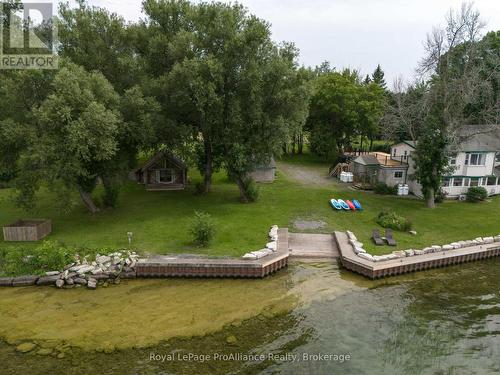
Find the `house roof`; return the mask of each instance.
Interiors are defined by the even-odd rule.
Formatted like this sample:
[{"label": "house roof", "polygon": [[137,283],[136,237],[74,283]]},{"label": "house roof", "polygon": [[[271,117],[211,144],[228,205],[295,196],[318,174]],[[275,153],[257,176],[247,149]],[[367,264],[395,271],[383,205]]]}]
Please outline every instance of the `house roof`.
[{"label": "house roof", "polygon": [[166,150],[160,150],[151,157],[143,166],[136,169],[136,172],[143,171],[149,168],[150,167],[161,158],[164,157],[168,158],[170,161],[181,169],[185,169],[188,167],[187,166],[184,161],[177,157],[172,154]]},{"label": "house roof", "polygon": [[376,156],[376,155],[369,154],[367,155],[362,155],[357,157],[354,161],[356,163],[364,165],[380,165],[380,163]]},{"label": "house roof", "polygon": [[500,125],[466,125],[459,129],[458,135],[460,144],[460,150],[466,152],[478,151],[489,152],[493,152],[500,151]]}]

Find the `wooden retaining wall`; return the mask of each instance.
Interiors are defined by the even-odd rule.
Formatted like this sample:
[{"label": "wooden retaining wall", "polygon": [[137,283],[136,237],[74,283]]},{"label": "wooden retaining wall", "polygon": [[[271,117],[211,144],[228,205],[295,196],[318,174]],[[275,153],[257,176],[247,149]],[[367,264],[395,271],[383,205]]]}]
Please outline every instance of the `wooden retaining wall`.
[{"label": "wooden retaining wall", "polygon": [[137,263],[136,270],[137,277],[181,277],[204,278],[262,278],[288,266],[288,257],[274,261],[267,265],[255,264],[243,264],[239,263],[235,264],[228,263],[220,264],[211,264],[209,259],[204,263],[179,263],[164,264],[158,263]]},{"label": "wooden retaining wall", "polygon": [[25,220],[19,220],[12,224],[4,226],[3,229],[4,241],[37,241],[42,239],[52,232],[52,227],[51,220],[39,219],[27,219]]},{"label": "wooden retaining wall", "polygon": [[257,260],[227,259],[199,258],[158,257],[140,261],[136,266],[136,271],[137,277],[182,277],[215,278],[262,278],[288,266],[289,253],[288,246],[288,229],[285,228],[278,231],[278,246],[276,253],[267,257]]}]

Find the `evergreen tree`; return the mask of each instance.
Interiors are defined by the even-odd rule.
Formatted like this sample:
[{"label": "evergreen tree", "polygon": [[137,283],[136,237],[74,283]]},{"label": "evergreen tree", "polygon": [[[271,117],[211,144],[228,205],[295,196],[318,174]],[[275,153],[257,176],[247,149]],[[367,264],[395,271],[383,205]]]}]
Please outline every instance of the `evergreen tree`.
[{"label": "evergreen tree", "polygon": [[385,74],[382,69],[380,65],[381,64],[378,64],[373,74],[372,75],[372,81],[377,84],[385,90],[387,89],[387,86],[385,80]]}]

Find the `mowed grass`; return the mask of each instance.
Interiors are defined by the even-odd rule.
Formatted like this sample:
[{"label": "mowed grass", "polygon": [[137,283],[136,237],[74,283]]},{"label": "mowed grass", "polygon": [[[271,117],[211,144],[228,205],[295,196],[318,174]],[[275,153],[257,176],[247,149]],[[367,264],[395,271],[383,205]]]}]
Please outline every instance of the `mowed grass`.
[{"label": "mowed grass", "polygon": [[[290,180],[280,172],[276,183],[260,185],[261,197],[256,204],[239,204],[237,186],[220,173],[215,178],[212,192],[205,196],[194,196],[194,184],[200,177],[195,173],[191,173],[193,182],[188,190],[177,192],[146,192],[141,186],[131,182],[126,185],[121,193],[118,208],[93,215],[86,212],[80,203],[68,213],[59,212],[54,206],[55,196],[44,190],[40,195],[38,211],[33,214],[27,214],[12,205],[9,199],[10,190],[0,190],[0,225],[8,224],[19,218],[34,217],[51,218],[53,223],[53,232],[47,239],[60,241],[70,246],[122,248],[128,247],[127,232],[133,232],[133,248],[145,253],[199,253],[213,255],[239,256],[247,252],[262,248],[267,241],[267,233],[271,225],[276,224],[294,231],[293,224],[295,219],[323,220],[328,225],[317,232],[329,233],[335,230],[352,230],[373,254],[391,253],[395,248],[373,246],[370,239],[371,230],[378,227],[375,221],[377,214],[384,209],[390,209],[409,218],[418,234],[414,236],[407,233],[394,232],[398,244],[397,249],[417,248],[500,233],[500,197],[478,204],[448,201],[433,210],[426,209],[423,201],[410,198],[380,196],[370,193],[349,190],[341,185],[308,187]],[[206,212],[212,215],[216,223],[217,234],[210,248],[202,249],[193,246],[188,232],[195,209]],[[329,205],[330,198],[357,199],[364,205],[364,210],[359,212],[335,212]],[[306,156],[284,161],[312,168],[328,167]],[[11,243],[0,242],[0,246],[11,246]]]}]

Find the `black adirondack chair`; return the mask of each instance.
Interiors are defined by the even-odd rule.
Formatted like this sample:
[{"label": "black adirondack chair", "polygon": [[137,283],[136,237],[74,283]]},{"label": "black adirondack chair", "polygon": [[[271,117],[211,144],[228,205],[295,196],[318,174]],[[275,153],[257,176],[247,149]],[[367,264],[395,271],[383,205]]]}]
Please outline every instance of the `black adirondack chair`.
[{"label": "black adirondack chair", "polygon": [[372,238],[376,245],[378,246],[382,246],[384,245],[384,241],[382,239],[380,235],[380,233],[378,229],[374,229],[372,232]]},{"label": "black adirondack chair", "polygon": [[389,246],[396,246],[397,244],[393,237],[393,233],[392,229],[386,229],[385,234],[386,240]]}]

